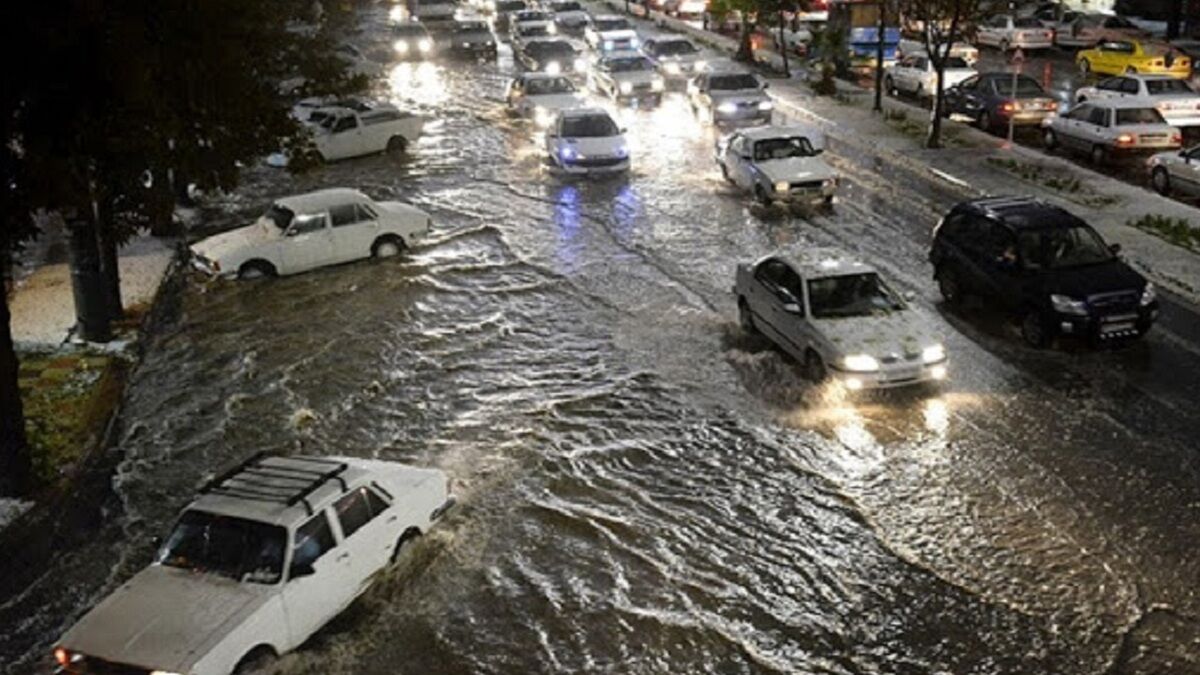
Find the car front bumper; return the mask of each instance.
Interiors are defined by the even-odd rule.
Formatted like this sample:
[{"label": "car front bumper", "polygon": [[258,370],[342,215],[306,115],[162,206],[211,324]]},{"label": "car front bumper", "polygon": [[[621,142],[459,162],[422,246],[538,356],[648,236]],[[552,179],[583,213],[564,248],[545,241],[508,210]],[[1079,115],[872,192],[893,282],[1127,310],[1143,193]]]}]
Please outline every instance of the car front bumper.
[{"label": "car front bumper", "polygon": [[557,173],[576,175],[601,174],[613,174],[628,171],[630,167],[630,159],[626,158],[611,162],[608,157],[598,160],[577,160],[570,162],[563,162],[554,164],[551,170]]},{"label": "car front bumper", "polygon": [[215,277],[224,275],[225,273],[218,262],[212,260],[200,254],[193,250],[189,249],[188,252],[189,261],[192,267],[204,274]]},{"label": "car front bumper", "polygon": [[1134,311],[1114,314],[1081,316],[1054,313],[1052,331],[1061,336],[1077,337],[1104,343],[1119,342],[1138,338],[1148,332],[1158,318],[1160,304],[1156,301]]},{"label": "car front bumper", "polygon": [[761,122],[769,124],[772,120],[774,108],[763,110],[756,107],[758,106],[743,108],[739,106],[736,110],[722,110],[718,107],[713,109],[713,119],[718,123]]},{"label": "car front bumper", "polygon": [[934,383],[945,381],[949,375],[949,359],[932,364],[908,363],[884,364],[876,371],[864,372],[833,370],[833,377],[849,391],[890,389]]},{"label": "car front bumper", "polygon": [[812,204],[825,202],[835,195],[836,189],[836,180],[827,183],[823,181],[812,185],[793,185],[787,192],[772,192],[772,200],[792,204],[801,204],[805,203]]}]

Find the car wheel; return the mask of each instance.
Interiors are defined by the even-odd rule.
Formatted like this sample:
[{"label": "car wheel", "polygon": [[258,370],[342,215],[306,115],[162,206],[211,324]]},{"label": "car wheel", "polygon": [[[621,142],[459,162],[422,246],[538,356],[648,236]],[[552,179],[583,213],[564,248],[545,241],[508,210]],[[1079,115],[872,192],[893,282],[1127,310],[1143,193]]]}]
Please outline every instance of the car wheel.
[{"label": "car wheel", "polygon": [[1169,196],[1171,189],[1169,172],[1162,166],[1154,168],[1151,177],[1151,181],[1154,188],[1158,193],[1165,196]]},{"label": "car wheel", "polygon": [[977,126],[982,130],[990,132],[992,129],[992,120],[989,112],[985,110],[981,112],[977,120]]},{"label": "car wheel", "polygon": [[249,675],[253,673],[258,673],[265,672],[267,668],[273,664],[277,657],[274,651],[269,647],[263,645],[252,650],[241,659],[234,668],[233,675]]},{"label": "car wheel", "polygon": [[885,91],[890,95],[894,97],[898,96],[898,92],[895,86],[893,78],[889,76],[885,80]]},{"label": "car wheel", "polygon": [[760,332],[755,325],[752,312],[749,307],[748,302],[743,298],[739,298],[738,305],[739,324],[743,332],[750,336],[758,335]]},{"label": "car wheel", "polygon": [[1079,60],[1078,67],[1080,74],[1086,77],[1090,73],[1091,69],[1090,63],[1088,59],[1084,58]]},{"label": "car wheel", "polygon": [[927,95],[924,88],[923,84],[918,84],[918,85],[913,95],[920,101],[925,99]]},{"label": "car wheel", "polygon": [[960,306],[962,302],[962,287],[956,271],[953,268],[947,267],[938,271],[937,278],[939,289],[944,301],[948,306],[955,307]]},{"label": "car wheel", "polygon": [[270,263],[266,261],[257,259],[245,262],[239,269],[238,274],[238,278],[242,280],[249,280],[258,279],[266,277],[276,276],[277,272],[276,268]]},{"label": "car wheel", "polygon": [[418,528],[408,528],[398,539],[389,562],[395,563],[403,551],[422,535]]},{"label": "car wheel", "polygon": [[821,383],[827,378],[827,369],[823,360],[814,350],[808,349],[805,354],[805,358],[803,364],[803,372],[805,378],[814,383]]},{"label": "car wheel", "polygon": [[405,250],[405,245],[403,241],[400,237],[393,235],[387,235],[377,239],[372,246],[371,253],[373,258],[388,258],[397,256]]},{"label": "car wheel", "polygon": [[1101,145],[1094,145],[1090,154],[1090,160],[1093,165],[1103,165],[1107,157],[1107,151],[1105,147]]},{"label": "car wheel", "polygon": [[1049,337],[1045,322],[1039,312],[1031,310],[1026,313],[1022,318],[1021,327],[1021,333],[1023,338],[1028,345],[1037,349],[1043,349],[1048,343]]},{"label": "car wheel", "polygon": [[755,190],[755,195],[760,204],[766,207],[771,206],[772,200],[762,185],[756,185]]},{"label": "car wheel", "polygon": [[728,166],[723,163],[719,164],[721,172],[724,179],[731,184],[735,183],[734,182],[728,170]]},{"label": "car wheel", "polygon": [[1055,132],[1050,129],[1045,129],[1043,136],[1043,145],[1048,152],[1052,152],[1057,148],[1058,144],[1057,138]]},{"label": "car wheel", "polygon": [[388,141],[386,148],[388,153],[393,154],[402,154],[406,151],[408,143],[407,139],[402,136],[393,136]]}]

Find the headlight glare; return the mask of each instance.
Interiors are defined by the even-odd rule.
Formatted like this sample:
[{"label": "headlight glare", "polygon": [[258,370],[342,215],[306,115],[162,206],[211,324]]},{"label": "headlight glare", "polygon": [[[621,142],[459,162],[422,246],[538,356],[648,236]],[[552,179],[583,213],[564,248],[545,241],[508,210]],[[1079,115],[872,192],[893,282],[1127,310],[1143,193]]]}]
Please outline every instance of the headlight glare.
[{"label": "headlight glare", "polygon": [[629,94],[633,92],[633,87],[631,83],[627,82],[623,82],[619,84],[619,89],[620,93],[625,94]]},{"label": "headlight glare", "polygon": [[767,111],[773,109],[773,102],[769,101],[763,101],[758,104],[758,109],[762,111]]},{"label": "headlight glare", "polygon": [[672,75],[678,75],[682,72],[679,64],[674,62],[664,64],[664,70],[667,74]]},{"label": "headlight glare", "polygon": [[577,72],[582,72],[587,68],[587,63],[585,59],[581,58],[574,59],[574,70]]},{"label": "headlight glare", "polygon": [[717,110],[722,113],[732,113],[736,112],[737,108],[736,104],[732,102],[724,102],[717,105]]},{"label": "headlight glare", "polygon": [[557,61],[551,61],[546,64],[544,69],[547,74],[553,75],[557,75],[561,73],[561,64]]},{"label": "headlight glare", "polygon": [[944,346],[940,344],[936,344],[924,349],[922,353],[922,359],[925,364],[931,364],[943,361],[946,357],[946,352]]},{"label": "headlight glare", "polygon": [[1085,316],[1088,314],[1085,302],[1064,295],[1052,294],[1050,297],[1051,304],[1054,310],[1062,314],[1081,316]]},{"label": "headlight glare", "polygon": [[707,66],[707,61],[699,60],[694,63],[694,70],[698,72],[703,71]]},{"label": "headlight glare", "polygon": [[1140,302],[1140,306],[1146,306],[1154,302],[1157,296],[1157,292],[1155,286],[1151,283],[1147,283],[1141,295]]},{"label": "headlight glare", "polygon": [[773,184],[775,192],[780,193],[784,193],[788,191],[790,186],[788,182],[784,181],[778,181]]},{"label": "headlight glare", "polygon": [[854,355],[849,355],[843,358],[843,365],[846,370],[857,372],[870,372],[879,370],[879,363],[874,357],[864,354],[856,354]]},{"label": "headlight glare", "polygon": [[662,91],[664,88],[664,80],[660,78],[653,79],[651,84],[654,91]]},{"label": "headlight glare", "polygon": [[432,45],[431,41],[427,39],[424,39],[418,42],[418,48],[422,53],[428,52],[432,49]]},{"label": "headlight glare", "polygon": [[406,54],[409,50],[409,45],[407,41],[403,40],[397,40],[394,44],[394,48],[397,53],[402,54]]}]

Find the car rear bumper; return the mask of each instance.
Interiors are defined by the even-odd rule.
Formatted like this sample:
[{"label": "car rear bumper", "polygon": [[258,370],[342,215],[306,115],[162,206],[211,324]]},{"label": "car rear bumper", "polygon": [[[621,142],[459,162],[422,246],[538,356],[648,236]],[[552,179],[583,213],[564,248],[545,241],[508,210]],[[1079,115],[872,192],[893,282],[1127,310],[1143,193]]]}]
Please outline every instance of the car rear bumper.
[{"label": "car rear bumper", "polygon": [[630,160],[627,158],[616,163],[603,165],[592,165],[576,163],[556,164],[551,170],[557,173],[575,175],[602,174],[613,174],[628,171],[630,167]]}]

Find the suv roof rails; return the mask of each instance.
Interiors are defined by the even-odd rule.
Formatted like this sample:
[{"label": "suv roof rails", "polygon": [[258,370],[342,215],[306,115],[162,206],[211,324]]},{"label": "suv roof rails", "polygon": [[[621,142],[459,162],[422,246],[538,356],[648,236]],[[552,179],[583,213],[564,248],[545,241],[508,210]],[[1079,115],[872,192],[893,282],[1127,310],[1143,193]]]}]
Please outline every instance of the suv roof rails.
[{"label": "suv roof rails", "polygon": [[[343,494],[349,489],[342,475],[348,468],[348,463],[323,458],[299,456],[288,456],[262,451],[255,454],[241,463],[210,480],[199,490],[200,494],[210,494],[248,500],[279,503],[290,507],[303,502],[308,515],[313,515],[314,510],[307,497],[331,480],[338,480]],[[269,458],[311,464],[312,468],[265,463]]]},{"label": "suv roof rails", "polygon": [[972,202],[978,206],[988,210],[998,210],[1010,207],[1019,206],[1025,206],[1037,204],[1044,205],[1044,203],[1034,197],[1028,196],[991,196],[975,200]]}]

